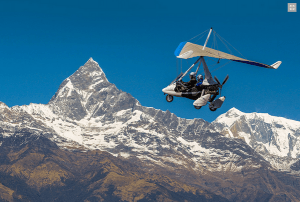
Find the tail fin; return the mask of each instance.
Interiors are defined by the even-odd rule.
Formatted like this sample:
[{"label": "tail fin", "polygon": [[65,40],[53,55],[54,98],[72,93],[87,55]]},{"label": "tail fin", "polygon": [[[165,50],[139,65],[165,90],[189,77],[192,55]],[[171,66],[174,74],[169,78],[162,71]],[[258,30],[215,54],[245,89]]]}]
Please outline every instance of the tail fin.
[{"label": "tail fin", "polygon": [[280,61],[278,61],[271,65],[272,68],[276,69],[280,66],[282,62]]}]

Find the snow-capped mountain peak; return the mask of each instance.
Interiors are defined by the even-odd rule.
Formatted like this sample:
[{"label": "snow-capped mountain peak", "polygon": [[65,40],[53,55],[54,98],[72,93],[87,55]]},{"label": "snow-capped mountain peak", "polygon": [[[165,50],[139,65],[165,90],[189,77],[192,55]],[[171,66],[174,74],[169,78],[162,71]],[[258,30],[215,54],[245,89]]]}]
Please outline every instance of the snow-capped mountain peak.
[{"label": "snow-capped mountain peak", "polygon": [[[280,117],[272,116],[266,113],[243,113],[236,109],[232,109],[227,112],[219,116],[213,123],[217,130],[226,136],[232,138],[237,138],[242,139],[249,145],[267,159],[271,159],[270,155],[275,155],[278,159],[275,161],[276,167],[287,169],[292,161],[293,163],[300,155],[300,122]],[[294,158],[290,163],[279,163],[278,162],[281,157],[283,162],[285,158]]]},{"label": "snow-capped mountain peak", "polygon": [[101,85],[107,85],[108,81],[105,75],[105,74],[97,62],[90,58],[87,62],[76,71],[69,77],[63,81],[59,88],[57,92],[59,93],[61,91],[65,91],[65,87],[69,88],[67,89],[75,90],[80,93],[79,91],[83,91],[98,90],[103,86]]},{"label": "snow-capped mountain peak", "polygon": [[99,65],[98,62],[97,62],[94,60],[93,59],[91,56],[87,62],[97,63],[95,64]]},{"label": "snow-capped mountain peak", "polygon": [[228,111],[226,112],[226,116],[239,116],[244,114],[246,114],[242,112],[234,107],[232,108]]},{"label": "snow-capped mountain peak", "polygon": [[247,113],[244,113],[237,109],[233,107],[228,111],[225,113],[221,115],[213,122],[212,123],[217,124],[215,125],[219,127],[217,128],[229,127],[241,116],[245,115]]},{"label": "snow-capped mountain peak", "polygon": [[287,126],[290,128],[297,128],[300,126],[300,122],[285,118],[270,115],[267,113],[259,113],[255,112],[251,113],[245,113],[233,107],[230,110],[225,113],[220,115],[213,123],[217,124],[221,124],[224,126],[229,127],[233,126],[231,125],[243,117],[243,118],[248,120],[253,119],[261,120],[262,121],[269,124],[282,124]]},{"label": "snow-capped mountain peak", "polygon": [[103,71],[97,62],[90,58],[87,62],[76,71],[69,77],[63,81],[55,95],[52,98],[48,104],[49,104],[55,114],[61,115],[73,119],[79,120],[83,118],[88,115],[92,115],[100,106],[111,92],[117,90],[114,84],[109,83]]}]

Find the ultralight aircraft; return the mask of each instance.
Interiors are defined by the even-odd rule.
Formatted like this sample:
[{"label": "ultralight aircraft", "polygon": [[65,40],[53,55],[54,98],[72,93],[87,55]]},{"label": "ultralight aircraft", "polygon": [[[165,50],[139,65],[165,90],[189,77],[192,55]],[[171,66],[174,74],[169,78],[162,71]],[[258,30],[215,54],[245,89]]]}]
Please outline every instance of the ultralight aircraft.
[{"label": "ultralight aircraft", "polygon": [[[209,108],[212,112],[221,107],[225,99],[225,96],[221,96],[221,91],[223,86],[228,80],[229,76],[227,75],[222,83],[219,80],[216,76],[213,78],[209,69],[205,61],[205,57],[209,57],[213,58],[224,59],[237,62],[244,63],[261,67],[273,69],[277,69],[281,65],[282,61],[278,61],[272,65],[268,65],[252,61],[235,56],[212,48],[206,47],[208,41],[212,31],[211,27],[203,47],[194,43],[188,42],[181,42],[175,51],[175,57],[183,59],[187,59],[195,57],[199,58],[192,64],[190,68],[183,73],[179,74],[168,86],[161,90],[166,94],[167,94],[166,98],[167,102],[173,102],[173,96],[178,97],[183,97],[194,100],[193,104],[196,109],[200,109],[201,107],[205,105],[209,102]],[[192,74],[197,74],[198,71],[201,64],[203,65],[204,75],[204,79],[201,85],[195,86],[188,88],[182,80],[184,76],[186,76],[199,61],[198,69]],[[215,98],[219,95],[218,99]]]}]

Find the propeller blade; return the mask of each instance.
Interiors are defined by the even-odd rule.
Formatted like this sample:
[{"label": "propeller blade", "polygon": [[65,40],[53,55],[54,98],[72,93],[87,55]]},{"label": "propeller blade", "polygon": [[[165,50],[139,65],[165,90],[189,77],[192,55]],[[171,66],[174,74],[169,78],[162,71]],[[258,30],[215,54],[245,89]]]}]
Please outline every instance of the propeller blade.
[{"label": "propeller blade", "polygon": [[214,78],[217,82],[220,86],[221,84],[217,77],[215,75]]},{"label": "propeller blade", "polygon": [[222,84],[223,85],[226,83],[229,77],[229,75],[227,75],[224,80]]}]

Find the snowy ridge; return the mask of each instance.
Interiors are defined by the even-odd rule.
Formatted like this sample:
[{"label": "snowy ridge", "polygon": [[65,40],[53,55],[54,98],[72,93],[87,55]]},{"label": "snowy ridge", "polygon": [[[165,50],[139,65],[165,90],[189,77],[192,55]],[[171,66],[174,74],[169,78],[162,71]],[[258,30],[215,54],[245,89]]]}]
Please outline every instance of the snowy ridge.
[{"label": "snowy ridge", "polygon": [[246,116],[248,120],[249,119],[259,119],[265,122],[266,123],[272,124],[275,123],[279,124],[283,124],[289,128],[299,129],[300,127],[300,122],[298,121],[293,120],[281,117],[272,116],[266,113],[255,113],[257,112],[250,113],[246,113],[242,112],[237,109],[234,107],[224,114],[220,115],[213,123],[217,123],[222,124],[225,126],[230,127],[242,116]]},{"label": "snowy ridge", "polygon": [[25,112],[34,116],[35,115],[40,116],[42,118],[49,118],[47,119],[57,118],[57,117],[52,111],[49,107],[48,105],[38,104],[31,103],[28,105],[18,106],[14,106],[11,108],[13,111],[20,112]]},{"label": "snowy ridge", "polygon": [[[79,145],[83,145],[86,149],[96,149],[105,150],[116,156],[119,155],[128,158],[133,155],[141,159],[146,159],[163,166],[165,161],[185,166],[190,166],[190,156],[195,164],[194,169],[205,167],[211,167],[212,162],[214,166],[210,170],[219,171],[225,169],[227,165],[220,165],[216,160],[212,161],[211,158],[222,158],[223,152],[219,149],[201,147],[201,142],[193,141],[183,138],[187,133],[188,127],[194,124],[195,120],[190,120],[189,124],[185,124],[184,128],[178,124],[182,131],[178,135],[184,135],[179,137],[170,135],[167,131],[159,131],[153,125],[157,124],[155,118],[138,110],[121,110],[115,114],[115,122],[111,123],[107,123],[103,122],[104,116],[90,119],[85,118],[79,121],[75,121],[68,118],[63,119],[50,112],[48,106],[35,104],[32,104],[28,106],[14,107],[14,110],[25,111],[32,114],[35,119],[41,120],[50,128],[54,130],[57,134],[52,139],[60,143],[59,136],[69,141],[66,145],[70,146],[71,142],[75,142]],[[235,154],[226,149],[226,155],[231,154],[227,158],[223,158],[224,161],[232,161]],[[173,156],[160,156],[161,152],[172,151]],[[118,118],[123,118],[130,117],[126,122],[118,121]],[[147,126],[139,127],[141,121],[145,122],[147,119]],[[239,171],[243,168],[234,166],[231,168],[235,171]],[[185,158],[182,159],[182,153],[177,150],[185,150]],[[125,148],[117,151],[115,148],[121,146]],[[208,138],[208,141],[213,142],[213,138]],[[174,149],[171,145],[177,145]],[[63,147],[65,143],[60,145]],[[179,156],[182,160],[178,160]],[[159,109],[157,113],[161,112]],[[52,118],[46,118],[48,116]]]},{"label": "snowy ridge", "polygon": [[0,103],[0,110],[9,109],[9,108],[5,103],[1,102]]}]

